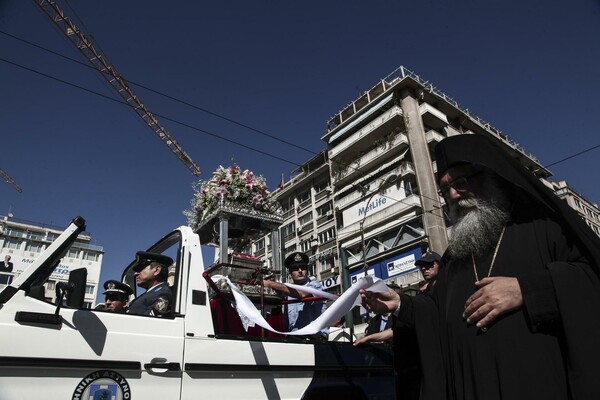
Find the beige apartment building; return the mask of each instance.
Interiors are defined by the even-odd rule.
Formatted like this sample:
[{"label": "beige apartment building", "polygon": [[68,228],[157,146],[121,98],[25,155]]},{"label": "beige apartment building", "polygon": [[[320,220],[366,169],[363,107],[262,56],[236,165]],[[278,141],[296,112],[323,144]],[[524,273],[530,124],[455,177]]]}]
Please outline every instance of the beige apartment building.
[{"label": "beige apartment building", "polygon": [[[294,251],[304,251],[311,257],[314,275],[329,292],[340,293],[357,278],[366,273],[396,284],[406,291],[415,291],[423,276],[413,263],[427,250],[443,253],[447,245],[446,221],[443,208],[443,199],[437,194],[436,164],[433,150],[436,144],[447,136],[463,134],[484,134],[496,141],[513,157],[545,181],[551,174],[536,158],[504,134],[463,107],[457,102],[411,71],[401,66],[349,104],[328,121],[326,133],[321,137],[327,148],[302,165],[284,188],[273,193],[284,208],[284,222],[280,229],[283,257]],[[253,244],[253,255],[270,260],[272,252],[268,236]],[[579,208],[584,218],[589,204],[578,195],[572,197],[584,205]],[[589,217],[598,230],[598,208]],[[288,273],[281,271],[284,280]]]}]

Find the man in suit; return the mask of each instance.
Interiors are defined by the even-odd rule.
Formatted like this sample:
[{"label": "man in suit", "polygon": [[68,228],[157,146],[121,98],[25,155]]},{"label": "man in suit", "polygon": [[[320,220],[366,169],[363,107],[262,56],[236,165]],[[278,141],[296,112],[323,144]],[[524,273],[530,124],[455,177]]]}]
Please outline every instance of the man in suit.
[{"label": "man in suit", "polygon": [[136,265],[133,269],[135,273],[136,282],[139,287],[146,289],[145,293],[130,302],[128,313],[133,314],[145,315],[162,317],[167,316],[172,312],[172,292],[167,282],[168,276],[168,268],[173,264],[173,260],[169,257],[161,254],[140,251],[136,253]]},{"label": "man in suit", "polygon": [[9,260],[11,260],[11,256],[10,255],[6,255],[4,261],[0,263],[0,276],[0,284],[10,284],[12,281],[12,276],[4,273],[11,273],[13,270],[13,263]]}]

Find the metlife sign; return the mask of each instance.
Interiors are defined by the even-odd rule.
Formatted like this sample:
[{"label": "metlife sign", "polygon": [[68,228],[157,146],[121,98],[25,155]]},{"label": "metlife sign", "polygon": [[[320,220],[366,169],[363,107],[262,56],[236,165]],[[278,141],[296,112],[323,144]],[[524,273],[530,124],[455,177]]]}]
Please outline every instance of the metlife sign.
[{"label": "metlife sign", "polygon": [[348,208],[342,212],[344,226],[348,226],[362,220],[366,214],[371,215],[383,210],[396,203],[396,200],[400,200],[406,197],[403,185],[393,186],[385,190],[383,194],[377,194],[372,197],[370,203],[367,198],[353,206]]}]

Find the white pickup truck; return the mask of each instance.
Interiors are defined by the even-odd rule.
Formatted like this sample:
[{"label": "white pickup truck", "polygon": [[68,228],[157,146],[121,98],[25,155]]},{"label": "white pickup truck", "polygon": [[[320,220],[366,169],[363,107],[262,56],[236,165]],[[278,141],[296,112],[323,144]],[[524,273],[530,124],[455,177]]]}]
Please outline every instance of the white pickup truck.
[{"label": "white pickup truck", "polygon": [[[288,336],[259,334],[242,331],[227,331],[228,310],[225,295],[216,295],[203,275],[205,270],[199,236],[188,227],[179,227],[147,250],[167,254],[175,260],[174,314],[166,318],[120,314],[82,308],[86,273],[84,269],[72,271],[69,284],[58,289],[68,297],[65,306],[44,301],[43,285],[79,233],[85,229],[85,221],[79,216],[15,281],[0,292],[0,399],[114,400],[125,399],[243,399],[396,399],[391,349],[385,345],[353,347],[351,343],[302,341]],[[133,284],[133,262],[123,271],[123,280]]]}]

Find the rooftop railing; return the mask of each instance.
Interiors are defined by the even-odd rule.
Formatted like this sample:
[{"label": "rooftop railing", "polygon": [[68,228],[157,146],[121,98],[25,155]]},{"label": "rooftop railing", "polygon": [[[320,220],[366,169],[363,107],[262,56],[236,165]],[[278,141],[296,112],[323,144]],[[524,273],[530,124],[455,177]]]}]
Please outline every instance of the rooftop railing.
[{"label": "rooftop railing", "polygon": [[[443,92],[435,87],[432,83],[422,78],[418,75],[403,66],[400,66],[370,89],[358,99],[347,106],[328,121],[328,131],[332,130],[343,123],[351,114],[353,109],[355,113],[364,106],[365,97],[371,101],[375,99],[365,95],[375,92],[379,95],[388,90],[403,79],[409,77],[421,85],[426,91],[439,97],[465,114],[474,122],[516,150],[520,152],[539,164],[539,159],[531,153],[527,151],[519,144],[490,124],[471,112],[471,111]],[[383,91],[377,90],[383,87]]]}]

